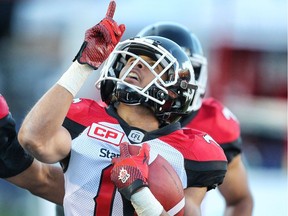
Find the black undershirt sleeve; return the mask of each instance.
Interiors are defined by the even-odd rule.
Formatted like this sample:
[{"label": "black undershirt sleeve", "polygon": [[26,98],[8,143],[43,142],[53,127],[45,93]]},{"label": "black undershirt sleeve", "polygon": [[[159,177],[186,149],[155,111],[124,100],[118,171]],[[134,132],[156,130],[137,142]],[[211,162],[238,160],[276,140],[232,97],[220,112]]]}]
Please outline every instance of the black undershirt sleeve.
[{"label": "black undershirt sleeve", "polygon": [[238,139],[233,142],[227,143],[225,143],[220,145],[224,151],[225,154],[229,164],[233,159],[235,157],[242,152],[242,140],[240,136]]},{"label": "black undershirt sleeve", "polygon": [[8,115],[0,120],[0,178],[6,178],[15,176],[27,169],[33,162],[34,158],[25,151],[19,143],[17,137],[17,133],[15,127],[15,121],[10,112]]},{"label": "black undershirt sleeve", "polygon": [[187,183],[187,187],[207,187],[207,191],[213,189],[222,183],[224,179],[227,169],[227,162],[225,161],[209,161],[205,162],[201,161],[197,161],[185,160],[185,167],[187,175],[188,180]]}]

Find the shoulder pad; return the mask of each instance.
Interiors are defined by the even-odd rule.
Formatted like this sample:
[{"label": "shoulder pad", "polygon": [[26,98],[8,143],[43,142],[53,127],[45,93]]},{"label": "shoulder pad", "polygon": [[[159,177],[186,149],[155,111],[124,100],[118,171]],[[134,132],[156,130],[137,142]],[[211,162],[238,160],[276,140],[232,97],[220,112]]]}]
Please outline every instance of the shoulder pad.
[{"label": "shoulder pad", "polygon": [[206,133],[199,131],[191,129],[185,129],[183,133],[188,134],[192,141],[193,140],[190,150],[190,154],[193,153],[193,158],[185,157],[185,167],[187,175],[187,183],[188,187],[207,187],[207,190],[214,188],[223,182],[224,177],[227,170],[227,160],[223,150],[218,144],[211,136]]},{"label": "shoulder pad", "polygon": [[100,117],[107,116],[107,114],[104,107],[99,105],[96,101],[89,99],[79,98],[75,98],[72,103],[70,107],[66,117],[82,125],[87,126],[91,124],[96,118]]},{"label": "shoulder pad", "polygon": [[228,143],[232,142],[240,138],[240,126],[238,121],[235,115],[226,107],[218,101],[213,98],[204,99],[201,107],[195,118],[185,127],[189,127],[206,132],[214,138],[219,144]]},{"label": "shoulder pad", "polygon": [[217,142],[208,134],[199,130],[191,129],[185,128],[187,129],[183,129],[184,134],[188,136],[189,137],[190,145],[189,151],[186,152],[195,157],[193,158],[189,158],[193,160],[206,161],[227,161],[226,157],[223,150]]}]

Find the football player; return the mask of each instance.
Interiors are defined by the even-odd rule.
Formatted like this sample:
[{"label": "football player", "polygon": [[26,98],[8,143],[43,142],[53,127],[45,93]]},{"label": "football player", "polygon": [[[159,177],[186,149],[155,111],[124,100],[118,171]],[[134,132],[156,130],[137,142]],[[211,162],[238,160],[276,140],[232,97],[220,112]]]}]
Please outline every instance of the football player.
[{"label": "football player", "polygon": [[[27,115],[19,131],[19,140],[22,146],[38,160],[48,163],[61,162],[65,172],[65,188],[64,207],[65,215],[126,215],[135,211],[139,215],[166,215],[167,213],[148,188],[147,175],[149,159],[160,153],[174,168],[181,179],[186,193],[193,194],[186,199],[185,212],[190,215],[200,214],[199,205],[207,190],[215,187],[222,182],[226,171],[226,158],[221,148],[206,134],[190,129],[182,130],[178,121],[182,115],[188,114],[192,109],[195,92],[197,88],[194,81],[194,74],[192,66],[188,57],[178,45],[171,40],[161,37],[132,38],[118,43],[124,31],[124,25],[118,25],[113,19],[115,1],[111,3],[106,17],[97,25],[86,31],[85,40],[73,63],[54,86],[48,90]],[[105,60],[100,77],[96,84],[100,91],[102,99],[108,106],[107,108],[98,105],[95,101],[83,98],[73,100],[82,85],[91,73],[101,65]],[[126,149],[125,145],[135,145],[142,146],[140,155],[126,158],[121,154],[121,160],[111,160],[120,155],[120,149]],[[121,195],[135,207],[130,211],[123,205]],[[123,179],[123,171],[128,177]]]},{"label": "football player", "polygon": [[[160,37],[137,38],[131,39],[118,43],[124,31],[124,26],[118,26],[112,18],[115,8],[115,3],[111,1],[106,18],[98,24],[87,31],[84,43],[71,66],[54,86],[43,96],[26,117],[20,131],[19,137],[23,146],[34,156],[41,161],[52,163],[59,161],[62,165],[65,177],[65,193],[64,204],[66,215],[133,215],[136,209],[137,215],[154,215],[167,214],[161,204],[155,198],[147,186],[147,172],[149,160],[159,154],[165,157],[175,169],[182,181],[186,199],[185,208],[185,215],[200,215],[200,205],[206,191],[216,187],[222,182],[226,172],[226,158],[221,148],[205,133],[191,129],[182,130],[178,121],[182,116],[191,111],[196,88],[193,69],[187,56],[178,45],[170,40]],[[103,101],[108,104],[107,108],[98,105],[95,101],[87,99],[73,99],[76,94],[93,69],[98,68],[107,57],[100,79],[97,85],[100,89]],[[119,160],[112,159],[120,156],[120,148],[126,148],[123,143],[141,146],[143,154],[126,158],[124,154]],[[119,172],[123,168],[131,176],[127,182],[119,181]],[[133,204],[127,205],[123,200],[130,200]],[[31,165],[19,174],[28,171],[33,165]],[[45,191],[50,194],[56,191]],[[59,187],[63,187],[60,180]]]},{"label": "football player", "polygon": [[198,86],[194,103],[194,110],[189,114],[181,119],[180,121],[183,127],[197,129],[205,132],[211,135],[215,140],[223,149],[228,160],[228,169],[223,184],[219,186],[219,190],[225,200],[226,204],[225,215],[240,215],[247,216],[252,214],[253,206],[253,200],[251,192],[249,188],[248,180],[246,170],[241,157],[241,150],[242,146],[239,122],[233,113],[219,101],[214,98],[204,98],[206,90],[208,73],[207,68],[207,60],[203,53],[202,47],[200,42],[196,35],[192,33],[189,29],[182,25],[174,22],[157,22],[146,27],[137,34],[141,37],[154,35],[165,37],[172,40],[182,47],[190,59],[194,70],[196,82]]},{"label": "football player", "polygon": [[15,126],[15,121],[9,111],[8,105],[4,97],[0,93],[0,177],[20,187],[28,190],[32,193],[38,196],[55,203],[61,205],[63,204],[64,188],[64,180],[63,173],[61,168],[39,162],[31,156],[20,146],[17,138],[17,134]]}]

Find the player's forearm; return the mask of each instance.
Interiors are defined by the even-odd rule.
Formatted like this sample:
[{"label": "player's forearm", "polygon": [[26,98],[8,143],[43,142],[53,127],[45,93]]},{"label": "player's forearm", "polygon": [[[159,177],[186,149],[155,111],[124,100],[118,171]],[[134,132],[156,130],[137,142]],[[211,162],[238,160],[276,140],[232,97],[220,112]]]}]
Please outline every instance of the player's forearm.
[{"label": "player's forearm", "polygon": [[194,203],[190,203],[186,201],[185,206],[184,216],[192,216],[190,215],[197,216],[201,216],[201,210],[200,206],[195,205]]},{"label": "player's forearm", "polygon": [[21,143],[27,139],[46,140],[52,135],[56,133],[56,132],[61,126],[63,122],[71,103],[73,99],[73,95],[66,90],[66,89],[56,84],[56,85],[51,88],[36,104],[28,114],[25,118],[20,130],[19,135],[21,139]]},{"label": "player's forearm", "polygon": [[225,209],[225,216],[251,216],[253,211],[253,201],[252,196],[247,196],[243,198],[242,199],[237,201],[237,202],[230,205],[227,205]]},{"label": "player's forearm", "polygon": [[43,162],[50,163],[56,162],[64,158],[68,153],[70,151],[71,137],[67,131],[62,126],[65,117],[68,111],[73,99],[93,70],[94,69],[87,65],[82,65],[75,61],[62,76],[58,81],[35,105],[25,118],[18,135],[20,144],[37,159]]},{"label": "player's forearm", "polygon": [[252,215],[253,205],[253,199],[252,194],[249,188],[249,184],[247,175],[246,170],[241,158],[241,154],[239,154],[230,162],[228,166],[228,170],[224,180],[223,184],[219,186],[219,190],[225,199],[226,203],[225,215],[228,216],[246,216]]},{"label": "player's forearm", "polygon": [[58,167],[51,165],[46,164],[42,164],[43,175],[42,176],[42,181],[43,185],[41,190],[41,186],[36,188],[40,189],[38,190],[30,190],[31,193],[47,200],[59,205],[63,205],[63,201],[65,193],[64,186],[64,175],[62,169]]},{"label": "player's forearm", "polygon": [[17,186],[27,190],[33,194],[56,204],[62,205],[64,196],[64,176],[61,168],[51,165],[43,164],[36,160],[35,159],[30,167],[19,174],[15,176],[4,179]]},{"label": "player's forearm", "polygon": [[[64,146],[63,143],[67,142],[68,137],[58,135],[62,128],[62,124],[72,101],[73,97],[66,89],[56,84],[41,98],[28,114],[25,119],[20,129],[18,136],[20,144],[30,153],[36,158],[41,161],[49,163],[53,163],[62,158],[58,155],[62,152],[57,149],[61,146],[60,143]],[[53,154],[55,157],[50,158]]]},{"label": "player's forearm", "polygon": [[135,193],[131,196],[131,202],[137,214],[137,215],[142,216],[169,216],[169,215],[165,210],[159,201],[157,200],[148,187],[144,187],[140,189]]},{"label": "player's forearm", "polygon": [[207,191],[207,188],[205,187],[189,187],[184,190],[185,198],[185,208],[184,215],[187,216],[193,215],[194,216],[201,216],[201,204],[204,198]]},{"label": "player's forearm", "polygon": [[240,205],[238,206],[234,206],[226,207],[224,216],[251,216],[252,214],[252,210],[251,206],[244,205]]}]

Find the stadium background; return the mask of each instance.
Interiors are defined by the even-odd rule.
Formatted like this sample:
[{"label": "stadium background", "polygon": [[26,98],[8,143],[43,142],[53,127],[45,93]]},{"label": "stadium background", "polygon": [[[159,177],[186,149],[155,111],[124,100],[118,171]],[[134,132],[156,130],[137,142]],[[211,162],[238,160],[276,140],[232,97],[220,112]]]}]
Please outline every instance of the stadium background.
[{"label": "stadium background", "polygon": [[[153,1],[117,0],[117,6],[114,18],[117,22],[126,24],[127,29],[123,39],[132,37],[145,26],[158,21],[174,21],[184,24],[197,34],[201,41],[209,64],[209,82],[207,96],[212,96],[220,100],[234,112],[239,118],[243,135],[244,162],[248,170],[249,180],[255,201],[254,216],[277,215],[282,216],[287,215],[287,92],[287,0],[256,0],[252,1],[246,0],[203,0]],[[105,14],[109,1],[91,0],[78,1],[74,0],[50,1],[38,0],[0,0],[0,92],[6,97],[14,116],[19,124],[31,107],[68,67],[82,44],[85,30],[89,28],[101,20]],[[0,179],[0,216],[54,216],[54,205],[48,202],[33,196],[28,192],[17,188]],[[204,216],[220,216],[223,210],[224,204],[217,191],[209,192],[203,206]],[[99,96],[94,87],[98,72],[94,72],[95,79],[90,78],[77,96],[91,97],[98,100]]]}]

